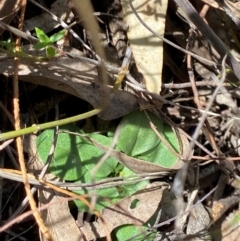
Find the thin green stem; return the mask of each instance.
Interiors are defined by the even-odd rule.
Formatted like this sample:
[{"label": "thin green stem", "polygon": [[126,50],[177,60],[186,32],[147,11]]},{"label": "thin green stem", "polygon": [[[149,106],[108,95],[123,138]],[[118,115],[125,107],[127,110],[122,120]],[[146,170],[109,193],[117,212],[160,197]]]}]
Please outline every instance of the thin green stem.
[{"label": "thin green stem", "polygon": [[31,61],[38,62],[45,61],[49,60],[49,58],[42,56],[36,56],[30,55],[24,52],[18,52],[16,53],[10,50],[7,50],[1,47],[0,48],[0,53],[4,53],[8,55],[10,57],[17,57],[21,59],[27,59]]},{"label": "thin green stem", "polygon": [[98,108],[82,114],[68,118],[60,120],[37,125],[35,123],[33,126],[22,129],[16,131],[12,131],[5,133],[0,134],[0,141],[2,141],[14,138],[20,136],[32,133],[36,133],[42,130],[55,127],[64,125],[78,121],[84,119],[88,118],[92,116],[96,115],[102,111],[102,108]]}]

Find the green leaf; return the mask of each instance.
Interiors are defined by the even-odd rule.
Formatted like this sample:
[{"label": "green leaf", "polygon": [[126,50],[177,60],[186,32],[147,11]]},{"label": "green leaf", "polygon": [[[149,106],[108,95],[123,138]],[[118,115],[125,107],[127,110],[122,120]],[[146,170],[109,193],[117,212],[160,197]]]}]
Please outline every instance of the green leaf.
[{"label": "green leaf", "polygon": [[[100,159],[104,154],[104,152],[96,147],[90,142],[85,141],[81,147],[82,148],[78,151],[81,157],[81,159],[84,164],[84,165],[89,172],[93,171],[92,170],[96,165]],[[118,162],[117,160],[111,157],[109,157],[100,167],[97,172],[95,177],[102,178],[108,177],[111,173],[114,173]],[[111,145],[112,139],[100,134],[91,133],[93,134],[86,134],[101,144],[108,147]]]},{"label": "green leaf", "polygon": [[50,37],[50,41],[53,43],[54,43],[63,38],[66,32],[65,28],[64,30],[59,31],[59,32],[54,34]]},{"label": "green leaf", "polygon": [[49,37],[40,29],[39,28],[35,28],[36,33],[37,37],[38,38],[40,42],[50,43],[51,42]]},{"label": "green leaf", "polygon": [[53,58],[57,53],[55,49],[53,48],[55,47],[50,46],[46,46],[46,56],[49,58]]},{"label": "green leaf", "polygon": [[[119,195],[118,191],[116,187],[108,187],[110,188],[102,189],[98,189],[97,188],[96,193],[92,190],[86,191],[76,191],[74,192],[81,195],[86,194],[97,194],[97,201],[95,207],[98,211],[100,211],[106,207],[110,206],[113,202],[113,200],[119,196]],[[78,209],[82,211],[82,212],[86,212],[89,211],[89,208],[82,202],[78,200],[74,200],[75,205],[79,208]],[[88,199],[89,202],[92,202],[90,201],[92,200]]]},{"label": "green leaf", "polygon": [[[140,182],[134,183],[126,185],[123,185],[119,187],[119,192],[121,195],[126,197],[131,195],[133,194],[144,187],[150,182],[146,181],[142,181]],[[131,176],[135,174],[133,171],[126,167],[124,167],[120,173],[120,176],[126,178]]]},{"label": "green leaf", "polygon": [[[113,204],[114,204],[127,196],[134,194],[137,191],[149,184],[149,181],[142,181],[137,183],[115,187],[111,187],[102,189],[97,189],[96,192],[98,199],[95,208],[100,212],[103,208],[108,207]],[[117,168],[118,170],[118,164],[117,167],[114,163],[112,171],[115,177],[120,176],[124,178],[126,178],[134,174],[131,170],[126,167],[122,166],[122,170],[120,172],[116,172]],[[92,180],[91,175],[91,171],[88,166],[86,172],[81,178],[80,182],[83,183],[90,183]],[[74,202],[78,208],[79,210],[87,212],[89,209],[86,205],[78,200],[74,200]],[[81,194],[88,194],[95,193],[95,192],[90,190],[88,191],[77,191],[74,193]],[[107,178],[107,172],[106,172],[104,177],[95,176],[95,180],[100,180],[104,178]]]},{"label": "green leaf", "polygon": [[[143,112],[135,111],[128,115],[123,118],[121,122],[122,128],[120,131],[119,139],[116,147],[126,154],[133,157],[159,165],[166,168],[170,168],[178,161],[178,157],[172,153],[169,149],[159,138],[150,126],[149,121]],[[180,152],[179,140],[177,136],[170,126],[166,125],[156,116],[148,111],[148,114],[152,122],[155,126],[158,131],[168,144],[178,153]]]},{"label": "green leaf", "polygon": [[148,233],[147,230],[148,228],[145,226],[139,227],[132,225],[125,225],[117,228],[116,228],[112,234],[112,241],[124,241],[128,240],[135,241],[143,241],[141,240],[148,241],[153,241],[156,234],[154,233]]},{"label": "green leaf", "polygon": [[[79,136],[72,135],[65,133],[59,133],[56,146],[51,164],[50,165],[49,169],[52,173],[61,178],[65,180],[73,181],[78,179],[82,177],[82,175],[86,172],[86,168],[83,165],[79,153],[79,149],[83,143],[83,141]],[[39,156],[45,164],[49,153],[53,140],[54,129],[48,129],[39,135],[36,140],[36,144]],[[79,132],[79,128],[74,125],[67,125],[59,128],[61,130],[65,130],[75,132]]]},{"label": "green leaf", "polygon": [[36,44],[35,43],[34,48],[37,50],[39,50],[44,48],[50,43],[46,42],[40,42]]},{"label": "green leaf", "polygon": [[[136,156],[140,159],[145,160],[159,165],[163,167],[170,168],[173,166],[178,159],[178,157],[174,155],[171,151],[169,151],[168,147],[165,146],[163,142],[160,142],[157,146],[150,150],[139,156]],[[170,126],[164,125],[163,132],[161,133],[164,137],[167,142],[171,145],[176,152],[179,152],[180,147],[179,146],[179,141],[175,133]]]},{"label": "green leaf", "polygon": [[[96,147],[90,142],[76,135],[71,134],[67,133],[61,133],[62,129],[63,130],[71,132],[80,133],[80,129],[74,125],[67,125],[60,128],[56,146],[52,162],[51,163],[49,169],[52,172],[57,176],[65,180],[69,180],[73,181],[81,178],[85,179],[81,181],[91,182],[90,174],[92,170],[100,159],[104,154],[104,152]],[[36,141],[38,152],[38,154],[44,163],[46,162],[53,139],[53,129],[50,129],[43,132],[38,136]],[[110,157],[101,165],[94,178],[104,178],[115,172],[115,169],[118,163],[116,159]],[[89,136],[97,141],[103,145],[107,146],[111,146],[111,138],[98,134],[89,134]],[[82,177],[86,174],[89,177]]]},{"label": "green leaf", "polygon": [[[115,187],[111,187],[102,189],[97,189],[96,192],[98,199],[95,208],[100,212],[103,208],[108,207],[113,204],[128,196],[133,194],[137,191],[146,186],[150,182],[146,181],[142,181],[137,183]],[[134,174],[131,170],[126,167],[124,167],[122,171],[115,176],[119,175],[124,178],[130,176]],[[74,202],[78,208],[79,210],[87,212],[89,209],[86,205],[78,200],[74,200]],[[80,182],[83,183],[87,183],[91,182],[91,177],[90,170],[88,170],[82,177]],[[93,193],[94,195],[94,191],[90,190],[88,191],[75,191],[75,193],[80,194],[89,194]],[[103,178],[96,177],[96,180],[100,180]],[[107,178],[107,176],[104,177]]]},{"label": "green leaf", "polygon": [[13,48],[14,47],[14,43],[13,43],[8,40],[9,41],[0,41],[0,46],[7,47],[7,50],[9,48]]},{"label": "green leaf", "polygon": [[[137,156],[157,146],[161,142],[150,126],[149,121],[143,112],[139,111],[135,111],[124,117],[120,123],[122,127],[121,131],[119,136],[117,145],[120,150],[126,154],[133,157]],[[153,114],[149,112],[148,114],[154,124],[159,132],[162,132],[163,124],[158,117]]]},{"label": "green leaf", "polygon": [[[96,203],[95,208],[96,209],[99,211],[103,210],[102,209],[111,205],[114,200],[119,197],[119,193],[116,187],[108,187],[110,188],[91,190],[85,190],[73,191],[77,194],[83,195],[84,194],[96,194],[98,198]],[[88,168],[85,174],[84,174],[78,182],[83,183],[88,183],[92,182],[91,170],[88,170]],[[89,210],[89,208],[82,202],[78,200],[74,200],[75,205],[79,208],[78,209],[84,212],[90,211]],[[95,177],[95,181],[97,181],[102,179],[104,178],[99,177]],[[89,197],[88,201],[91,202],[91,200]],[[105,179],[107,177],[106,175]]]}]

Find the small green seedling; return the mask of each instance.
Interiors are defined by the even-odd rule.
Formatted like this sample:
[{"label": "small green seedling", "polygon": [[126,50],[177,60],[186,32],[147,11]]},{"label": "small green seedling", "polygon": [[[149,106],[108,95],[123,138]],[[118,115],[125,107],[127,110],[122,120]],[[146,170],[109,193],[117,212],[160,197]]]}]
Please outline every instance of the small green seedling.
[{"label": "small green seedling", "polygon": [[66,32],[66,30],[62,30],[57,33],[54,34],[50,37],[47,36],[41,29],[37,28],[35,28],[36,34],[39,41],[39,43],[35,44],[34,47],[37,51],[38,50],[45,48],[46,50],[46,55],[49,59],[50,58],[54,57],[57,53],[53,45],[54,43],[63,38]]},{"label": "small green seedling", "polygon": [[8,51],[15,52],[15,46],[13,42],[12,43],[10,39],[6,40],[8,41],[0,41],[0,46],[8,50]]},{"label": "small green seedling", "polygon": [[[53,158],[49,170],[57,176],[67,181],[83,183],[88,183],[92,182],[91,172],[96,165],[96,164],[104,154],[104,152],[93,145],[91,143],[76,135],[74,135],[60,131],[65,131],[84,134],[76,125],[68,125],[60,128],[57,143]],[[148,181],[142,181],[136,184],[126,185],[119,187],[113,187],[97,190],[98,201],[95,208],[100,211],[105,207],[109,206],[113,203],[115,203],[123,198],[132,194],[148,184]],[[116,159],[109,157],[101,166],[94,177],[94,181],[98,181],[110,177],[119,177],[126,178],[134,174],[131,170],[119,163]],[[46,162],[47,158],[53,139],[54,132],[52,128],[39,135],[36,141],[39,155],[42,161]],[[92,133],[87,135],[101,144],[108,147],[111,146],[112,138],[104,135]],[[88,211],[88,207],[80,201],[74,200],[75,203],[81,211]],[[90,194],[96,191],[77,191],[78,194]]]},{"label": "small green seedling", "polygon": [[[108,148],[112,142],[112,134],[108,135],[104,135],[97,133],[86,134],[75,125],[71,125],[61,126],[52,161],[50,165],[49,170],[57,176],[64,180],[73,182],[88,183],[92,183],[92,171],[98,162],[105,153],[92,143],[96,142]],[[122,153],[130,157],[145,161],[151,165],[156,164],[165,168],[171,168],[179,159],[166,147],[153,130],[149,124],[149,120],[143,112],[135,111],[124,117],[120,123],[121,129],[115,150],[118,152],[118,157]],[[78,191],[77,194],[91,194],[98,196],[95,208],[100,211],[124,198],[133,194],[147,185],[149,181],[143,181],[129,185],[114,186],[102,189]],[[111,177],[118,177],[127,178],[135,173],[125,166],[113,157],[109,157],[105,161],[94,175],[94,182]],[[149,117],[157,130],[162,136],[177,153],[181,152],[178,138],[174,131],[168,126],[163,123],[158,117],[151,113],[147,113]],[[36,141],[39,158],[45,163],[52,144],[54,132],[53,129],[49,129],[40,133]],[[114,234],[118,241],[124,241],[126,235],[131,238],[132,234],[138,234],[140,229],[133,226],[126,226],[115,229]],[[88,211],[88,207],[81,202],[76,200],[75,203],[81,211]],[[147,225],[142,229],[145,230],[146,240],[153,240],[152,234],[146,233],[148,228]],[[82,137],[83,134],[88,137],[87,139]],[[133,207],[139,203],[133,203]],[[74,135],[68,132],[75,133]]]}]

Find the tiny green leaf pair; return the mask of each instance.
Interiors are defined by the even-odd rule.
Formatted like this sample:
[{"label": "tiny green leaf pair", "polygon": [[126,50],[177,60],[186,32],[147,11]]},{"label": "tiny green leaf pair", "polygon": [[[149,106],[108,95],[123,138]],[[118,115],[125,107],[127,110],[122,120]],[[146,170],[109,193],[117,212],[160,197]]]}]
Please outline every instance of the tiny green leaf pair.
[{"label": "tiny green leaf pair", "polygon": [[45,48],[46,50],[46,56],[49,58],[51,58],[55,56],[57,52],[56,51],[53,45],[54,43],[63,38],[66,32],[66,30],[62,30],[57,33],[54,34],[50,37],[47,36],[41,29],[37,28],[35,28],[36,33],[37,37],[40,42],[34,45],[34,47],[37,51],[38,50]]}]

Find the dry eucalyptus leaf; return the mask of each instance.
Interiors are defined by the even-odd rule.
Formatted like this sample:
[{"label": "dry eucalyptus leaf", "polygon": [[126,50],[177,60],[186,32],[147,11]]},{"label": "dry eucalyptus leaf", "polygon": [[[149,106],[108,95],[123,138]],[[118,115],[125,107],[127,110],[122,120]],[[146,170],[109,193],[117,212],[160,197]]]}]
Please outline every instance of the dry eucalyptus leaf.
[{"label": "dry eucalyptus leaf", "polygon": [[[98,108],[107,102],[107,106],[99,115],[100,118],[107,120],[115,119],[125,115],[134,110],[137,109],[138,105],[137,98],[131,93],[121,90],[117,90],[111,100],[109,97],[112,92],[112,87],[102,84],[98,75],[96,66],[85,62],[81,60],[73,59],[63,56],[59,56],[48,61],[35,63],[26,59],[22,59],[19,65],[19,79],[25,81],[36,84],[41,85],[58,90],[63,91],[78,97],[87,101],[95,108]],[[13,59],[6,59],[0,62],[0,73],[12,76],[14,72],[13,67]],[[78,51],[80,56],[82,54]]]},{"label": "dry eucalyptus leaf", "polygon": [[235,17],[236,17],[240,18],[240,5],[239,1],[235,1],[225,0],[226,5],[233,11]]},{"label": "dry eucalyptus leaf", "polygon": [[[0,3],[0,20],[5,23],[8,24],[9,24],[17,13],[17,12],[20,8],[21,4],[21,0],[1,0]],[[4,30],[0,28],[0,35],[3,31]]]},{"label": "dry eucalyptus leaf", "polygon": [[[162,40],[155,36],[148,30],[147,30],[137,18],[134,12],[130,8],[128,0],[121,0],[122,5],[124,14],[124,19],[129,28],[127,33],[136,63],[139,72],[143,74],[145,81],[147,89],[151,92],[159,94],[161,90],[161,82],[163,59],[163,45]],[[131,1],[134,7],[141,18],[148,26],[160,35],[163,36],[165,31],[165,18],[168,2],[167,0],[151,0],[145,1],[139,0]]]},{"label": "dry eucalyptus leaf", "polygon": [[55,193],[54,191],[49,189],[44,191],[44,189],[39,191],[39,198],[40,206],[43,206],[45,204],[49,204],[49,207],[41,212],[42,217],[44,222],[48,228],[53,239],[53,241],[83,241],[82,236],[83,236],[70,212],[68,205],[68,201],[63,199],[63,195],[59,193]]},{"label": "dry eucalyptus leaf", "polygon": [[[148,221],[149,219],[156,211],[162,198],[162,193],[164,189],[162,187],[164,183],[158,182],[150,184],[145,188],[141,190],[130,196],[123,199],[114,205],[110,207],[104,209],[102,213],[102,217],[105,221],[110,232],[115,228],[123,225],[128,224],[141,225]],[[84,223],[84,226],[79,229],[84,233],[85,239],[83,240],[91,240],[97,238],[106,236],[106,231],[103,224],[100,219],[92,223]],[[132,208],[132,204],[136,201],[139,201],[139,204],[134,208]]]}]

